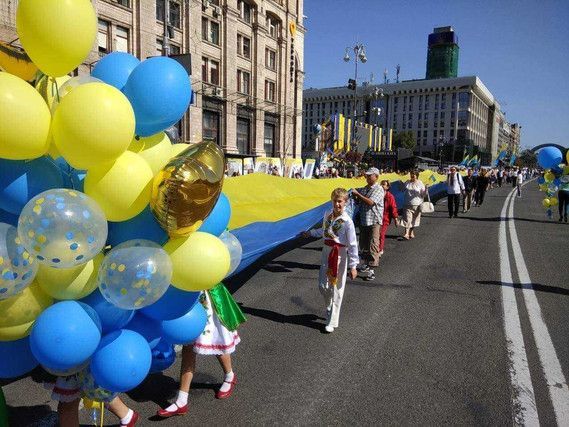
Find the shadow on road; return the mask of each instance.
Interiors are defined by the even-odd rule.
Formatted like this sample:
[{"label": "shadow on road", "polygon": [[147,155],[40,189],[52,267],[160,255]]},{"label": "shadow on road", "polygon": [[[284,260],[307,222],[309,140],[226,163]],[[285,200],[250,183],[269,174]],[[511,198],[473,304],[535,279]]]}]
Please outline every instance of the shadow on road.
[{"label": "shadow on road", "polygon": [[274,261],[268,263],[262,267],[265,270],[274,273],[279,273],[290,272],[294,269],[311,270],[320,270],[320,265],[302,263],[289,261]]},{"label": "shadow on road", "polygon": [[51,409],[49,405],[24,406],[16,407],[8,405],[9,422],[9,426],[14,427],[28,427],[53,426],[57,425],[57,413]]},{"label": "shadow on road", "polygon": [[532,289],[536,291],[569,296],[569,289],[562,288],[553,286],[550,286],[534,283],[530,285],[523,285],[519,283],[505,283],[497,281],[477,281],[477,283],[486,285],[505,286],[512,287],[518,289]]},{"label": "shadow on road", "polygon": [[323,328],[323,323],[319,322],[325,320],[325,319],[314,314],[287,315],[269,310],[249,307],[244,306],[243,304],[239,304],[244,313],[253,316],[279,323],[297,325],[319,330]]}]

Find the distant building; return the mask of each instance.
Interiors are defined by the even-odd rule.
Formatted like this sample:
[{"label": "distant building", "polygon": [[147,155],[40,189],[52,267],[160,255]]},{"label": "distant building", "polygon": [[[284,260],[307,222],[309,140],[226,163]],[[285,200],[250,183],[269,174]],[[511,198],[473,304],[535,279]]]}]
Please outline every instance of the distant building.
[{"label": "distant building", "polygon": [[433,33],[429,34],[428,39],[428,47],[426,73],[426,79],[433,79],[457,77],[458,73],[459,48],[458,43],[458,38],[451,26],[434,28]]},{"label": "distant building", "polygon": [[[465,154],[478,155],[486,165],[496,157],[498,147],[499,121],[497,115],[500,110],[500,106],[491,93],[477,76],[405,81],[400,83],[364,86],[358,89],[358,120],[381,127],[383,131],[383,150],[391,145],[389,139],[392,130],[394,134],[401,131],[411,131],[415,137],[416,143],[415,154],[435,158],[440,156],[451,162],[462,158]],[[349,117],[353,116],[354,91],[343,87],[336,88],[308,89],[303,92],[303,148],[309,156],[313,155],[314,141],[313,124],[322,122],[334,114],[341,113]],[[383,93],[383,97],[377,97],[378,92]]]},{"label": "distant building", "polygon": [[[304,72],[304,49],[303,0],[92,0],[98,16],[98,34],[92,50],[84,62],[74,73],[89,73],[101,57],[113,51],[129,52],[142,60],[165,53],[172,55],[186,55],[181,60],[191,74],[192,87],[195,92],[194,101],[177,127],[184,142],[197,142],[205,138],[212,138],[229,154],[245,157],[264,156],[301,156],[301,113]],[[0,40],[17,43],[15,19],[18,2],[13,0],[0,0]]]}]

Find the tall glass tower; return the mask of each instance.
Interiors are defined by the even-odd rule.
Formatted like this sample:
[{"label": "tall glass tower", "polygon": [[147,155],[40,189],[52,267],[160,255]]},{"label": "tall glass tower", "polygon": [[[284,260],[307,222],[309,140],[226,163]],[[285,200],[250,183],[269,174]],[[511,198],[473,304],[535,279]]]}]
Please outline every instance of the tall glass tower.
[{"label": "tall glass tower", "polygon": [[459,52],[458,39],[452,27],[442,27],[434,28],[433,33],[429,34],[428,41],[428,48],[426,74],[426,79],[450,78],[457,77],[458,69],[458,62]]}]

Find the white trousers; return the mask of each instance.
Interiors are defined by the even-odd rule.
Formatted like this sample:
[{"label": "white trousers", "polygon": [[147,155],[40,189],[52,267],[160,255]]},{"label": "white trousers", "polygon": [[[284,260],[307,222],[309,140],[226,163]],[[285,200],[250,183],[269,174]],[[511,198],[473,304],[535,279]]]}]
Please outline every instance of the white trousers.
[{"label": "white trousers", "polygon": [[328,256],[332,248],[325,245],[322,252],[321,265],[319,276],[319,288],[320,292],[323,296],[327,312],[326,325],[338,328],[341,305],[346,284],[347,268],[347,251],[345,247],[339,249],[339,261],[337,283],[335,287],[329,283],[327,275],[328,265]]}]

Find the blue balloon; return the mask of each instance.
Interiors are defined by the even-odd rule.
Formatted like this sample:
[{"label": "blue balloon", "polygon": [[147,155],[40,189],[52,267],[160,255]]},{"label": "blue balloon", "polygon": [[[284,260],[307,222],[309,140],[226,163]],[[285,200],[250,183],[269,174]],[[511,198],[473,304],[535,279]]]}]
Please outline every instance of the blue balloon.
[{"label": "blue balloon", "polygon": [[136,332],[145,338],[149,345],[150,349],[153,349],[157,346],[161,339],[161,327],[160,322],[149,318],[140,313],[137,312],[129,323],[124,328]]},{"label": "blue balloon", "polygon": [[0,378],[4,379],[17,377],[25,374],[37,367],[39,363],[32,353],[30,346],[30,337],[26,337],[19,340],[6,342],[0,341],[0,360],[2,361],[0,364]]},{"label": "blue balloon", "polygon": [[170,286],[162,297],[152,305],[145,307],[140,310],[144,315],[152,319],[159,320],[172,320],[180,317],[189,312],[200,298],[200,292],[189,292],[181,290],[173,286]]},{"label": "blue balloon", "polygon": [[44,191],[51,189],[64,187],[64,180],[61,171],[54,161],[46,157],[42,157],[37,159],[27,161],[0,159],[0,208],[10,213],[19,215],[27,202],[34,197]]},{"label": "blue balloon", "polygon": [[65,371],[70,373],[76,367],[80,368],[93,354],[97,348],[101,339],[101,325],[97,314],[92,308],[85,304],[75,301],[64,301],[52,305],[39,315],[34,324],[30,337],[31,350],[36,359],[46,368],[53,371]]},{"label": "blue balloon", "polygon": [[0,209],[0,223],[4,223],[9,224],[15,227],[17,227],[19,216],[5,211]]},{"label": "blue balloon", "polygon": [[554,147],[543,147],[538,153],[538,162],[541,167],[545,169],[550,169],[558,166],[562,162],[563,158],[562,152],[558,148]]},{"label": "blue balloon", "polygon": [[167,369],[172,366],[175,361],[176,357],[176,353],[173,345],[168,343],[162,340],[152,351],[152,361],[150,371],[150,373],[156,373],[161,372]]},{"label": "blue balloon", "polygon": [[128,240],[139,239],[149,240],[162,245],[168,240],[168,235],[159,224],[151,211],[148,205],[142,212],[130,220],[119,222],[108,222],[108,234],[107,243],[113,247]]},{"label": "blue balloon", "polygon": [[149,136],[163,130],[179,121],[188,108],[191,97],[191,87],[188,75],[183,66],[173,59],[164,56],[150,58],[140,63],[131,73],[123,91],[131,103],[135,114],[136,124],[135,133],[140,136]]},{"label": "blue balloon", "polygon": [[537,183],[540,184],[544,184],[545,182],[545,178],[542,176],[541,176],[537,179]]},{"label": "blue balloon", "polygon": [[231,208],[229,200],[223,193],[221,193],[212,211],[206,218],[201,226],[198,230],[204,232],[211,234],[217,237],[223,233],[228,226],[231,215]]},{"label": "blue balloon", "polygon": [[100,59],[90,75],[101,80],[106,83],[115,87],[120,90],[122,90],[132,72],[140,63],[138,59],[129,53],[121,52],[113,52]]},{"label": "blue balloon", "polygon": [[553,182],[554,185],[556,186],[560,186],[561,184],[561,180],[559,178],[555,178]]},{"label": "blue balloon", "polygon": [[146,340],[138,333],[125,329],[121,329],[110,333],[102,338],[99,347],[91,359],[90,369],[94,379],[98,386],[112,392],[126,392],[138,386],[145,378],[149,372],[152,358],[150,349]]},{"label": "blue balloon", "polygon": [[98,315],[100,320],[103,334],[106,334],[112,331],[123,328],[133,317],[136,311],[122,309],[108,302],[102,295],[98,289],[80,301],[93,308]]},{"label": "blue balloon", "polygon": [[195,341],[203,331],[207,322],[207,313],[202,304],[195,304],[191,310],[183,316],[179,318],[162,322],[162,339],[172,344],[189,344]]}]

